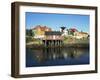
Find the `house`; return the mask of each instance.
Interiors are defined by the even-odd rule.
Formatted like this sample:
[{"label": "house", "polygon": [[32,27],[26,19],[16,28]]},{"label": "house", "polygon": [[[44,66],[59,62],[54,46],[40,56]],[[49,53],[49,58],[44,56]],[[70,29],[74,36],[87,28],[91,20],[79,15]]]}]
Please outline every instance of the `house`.
[{"label": "house", "polygon": [[45,35],[45,31],[52,31],[52,29],[46,26],[37,25],[37,26],[31,29],[34,34],[34,38],[43,39]]},{"label": "house", "polygon": [[45,45],[46,46],[58,46],[62,45],[63,40],[63,36],[61,36],[62,34],[62,32],[58,31],[46,31],[45,33],[45,37],[43,41],[43,42]]},{"label": "house", "polygon": [[89,34],[85,32],[75,32],[74,35],[74,37],[78,39],[87,38],[89,37]]},{"label": "house", "polygon": [[69,29],[68,30],[68,35],[70,35],[74,36],[75,34],[74,33],[79,31],[75,28],[71,28]]},{"label": "house", "polygon": [[45,35],[45,39],[48,40],[62,40],[63,39],[61,35],[62,35],[62,32],[56,31],[49,31],[47,32],[46,30]]},{"label": "house", "polygon": [[66,27],[61,27],[60,32],[62,32],[62,36],[74,36],[74,33],[77,32],[78,32],[78,30],[74,28],[66,29]]},{"label": "house", "polygon": [[71,36],[78,39],[88,38],[89,36],[89,34],[85,32],[80,32],[75,28],[65,29],[65,27],[61,27],[60,31],[62,32],[62,36]]}]

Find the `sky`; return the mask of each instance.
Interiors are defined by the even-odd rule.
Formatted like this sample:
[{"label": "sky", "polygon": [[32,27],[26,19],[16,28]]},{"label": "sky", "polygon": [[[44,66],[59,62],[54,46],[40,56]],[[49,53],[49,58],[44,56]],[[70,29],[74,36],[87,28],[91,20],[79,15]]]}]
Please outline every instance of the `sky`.
[{"label": "sky", "polygon": [[26,12],[25,14],[26,28],[27,29],[29,29],[38,25],[44,26],[48,26],[49,27],[53,29],[51,30],[56,30],[56,31],[61,29],[59,28],[63,26],[66,27],[66,29],[73,28],[75,28],[79,31],[88,32],[89,34],[89,26],[90,16],[89,15],[85,15],[73,14],[61,14],[47,13],[38,13],[30,12]]}]

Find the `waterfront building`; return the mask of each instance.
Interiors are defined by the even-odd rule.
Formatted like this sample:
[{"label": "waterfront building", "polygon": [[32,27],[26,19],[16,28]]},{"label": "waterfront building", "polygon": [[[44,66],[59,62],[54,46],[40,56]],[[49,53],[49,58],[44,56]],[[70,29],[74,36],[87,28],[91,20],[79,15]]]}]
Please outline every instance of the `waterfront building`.
[{"label": "waterfront building", "polygon": [[31,29],[34,34],[34,38],[39,39],[43,39],[45,35],[45,31],[52,31],[52,29],[46,26],[37,25],[37,26]]},{"label": "waterfront building", "polygon": [[61,46],[63,43],[63,36],[61,36],[62,34],[62,32],[58,31],[49,31],[45,32],[45,38],[43,40],[43,44],[44,42],[45,46]]},{"label": "waterfront building", "polygon": [[74,37],[78,39],[87,38],[89,37],[89,34],[85,32],[75,32],[74,35]]}]

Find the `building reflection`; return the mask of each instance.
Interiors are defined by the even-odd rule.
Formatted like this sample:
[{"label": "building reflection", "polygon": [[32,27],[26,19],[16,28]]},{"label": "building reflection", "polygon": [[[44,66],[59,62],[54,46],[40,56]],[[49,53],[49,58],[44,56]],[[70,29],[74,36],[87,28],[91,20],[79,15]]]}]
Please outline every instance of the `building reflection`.
[{"label": "building reflection", "polygon": [[47,61],[53,61],[63,59],[67,60],[67,58],[71,58],[71,59],[80,57],[81,55],[85,53],[84,51],[86,50],[79,48],[64,48],[59,47],[55,48],[43,48],[34,50],[33,48],[32,53],[33,57],[35,60],[36,61],[39,63],[43,63]]}]

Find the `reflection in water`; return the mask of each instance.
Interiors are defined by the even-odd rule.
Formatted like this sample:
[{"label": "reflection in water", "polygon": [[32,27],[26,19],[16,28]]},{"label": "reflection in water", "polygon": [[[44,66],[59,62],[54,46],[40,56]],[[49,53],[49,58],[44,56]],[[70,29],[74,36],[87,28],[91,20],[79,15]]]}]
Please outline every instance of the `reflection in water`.
[{"label": "reflection in water", "polygon": [[63,48],[57,47],[59,48],[48,48],[34,49],[27,48],[26,51],[26,67],[42,66],[48,66],[63,65],[70,65],[85,64],[89,64],[89,49],[85,48],[87,49],[83,48]]}]

